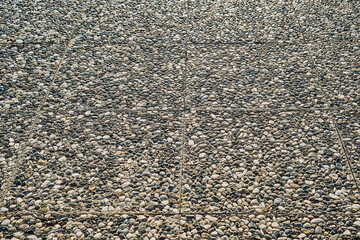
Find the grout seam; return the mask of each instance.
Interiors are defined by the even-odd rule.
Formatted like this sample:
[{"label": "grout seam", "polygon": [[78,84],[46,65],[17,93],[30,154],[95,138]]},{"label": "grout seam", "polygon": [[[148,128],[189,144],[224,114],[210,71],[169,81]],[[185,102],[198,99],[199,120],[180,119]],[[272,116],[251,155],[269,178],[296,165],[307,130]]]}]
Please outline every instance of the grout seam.
[{"label": "grout seam", "polygon": [[[195,46],[201,46],[218,45],[223,46],[233,45],[235,46],[242,45],[246,46],[251,44],[262,45],[268,44],[281,45],[293,44],[293,41],[281,40],[275,40],[263,41],[265,40],[258,41],[255,39],[253,40],[249,40],[229,42],[202,42],[188,41],[188,45]],[[103,43],[98,43],[94,41],[89,43],[93,46],[104,46],[104,45],[108,46],[135,45],[158,46],[184,46],[184,43],[178,42],[170,42],[166,43],[162,42],[158,43],[152,43],[140,41],[134,42],[130,41],[126,42],[118,42],[114,41]],[[23,47],[30,45],[39,45],[43,46],[50,45],[59,45],[59,43],[54,41],[50,42],[36,42],[20,43],[22,44],[12,42],[8,43],[0,43],[0,45],[16,46]],[[352,43],[356,43],[356,40],[348,40],[345,39],[341,40],[332,40],[327,42],[330,44],[344,42],[351,44]]]},{"label": "grout seam", "polygon": [[188,40],[189,34],[188,36],[189,20],[190,15],[189,6],[189,1],[191,0],[186,0],[186,13],[185,26],[186,30],[185,37],[185,52],[184,73],[183,88],[184,86],[183,93],[183,99],[182,120],[182,144],[181,155],[180,172],[179,201],[179,205],[178,224],[179,230],[178,239],[180,239],[182,233],[181,220],[182,209],[183,193],[183,178],[185,155],[185,149],[186,127],[186,113],[187,91],[188,69]]},{"label": "grout seam", "polygon": [[[337,111],[341,110],[350,111],[360,112],[360,107],[353,108],[349,107],[341,107],[319,108],[215,108],[205,108],[207,107],[199,108],[190,108],[192,107],[186,109],[185,108],[185,112],[197,111],[212,112],[223,112],[221,111],[228,112],[302,112],[325,111]],[[179,112],[183,112],[184,110],[180,109],[154,109],[149,108],[145,109],[105,109],[108,111],[118,113],[149,113],[166,112],[170,113]],[[75,107],[67,110],[79,111],[83,111],[102,112],[106,111],[97,107],[81,108],[77,108]],[[12,113],[22,113],[26,112],[29,113],[34,111],[13,110]],[[0,115],[6,114],[7,110],[1,111],[0,109]]]},{"label": "grout seam", "polygon": [[282,212],[276,212],[272,211],[262,212],[251,211],[243,212],[193,212],[173,213],[151,212],[144,212],[122,211],[68,211],[65,212],[53,211],[40,212],[23,210],[18,212],[11,212],[8,216],[14,216],[19,214],[24,215],[24,214],[51,215],[70,215],[70,216],[87,214],[94,215],[131,215],[164,216],[179,216],[204,215],[213,215],[236,216],[244,216],[246,217],[252,215],[256,216],[261,215],[272,215],[276,217],[302,217],[327,215],[328,216],[347,216],[358,217],[359,212],[327,212],[329,211],[299,212],[297,213],[290,210]]}]

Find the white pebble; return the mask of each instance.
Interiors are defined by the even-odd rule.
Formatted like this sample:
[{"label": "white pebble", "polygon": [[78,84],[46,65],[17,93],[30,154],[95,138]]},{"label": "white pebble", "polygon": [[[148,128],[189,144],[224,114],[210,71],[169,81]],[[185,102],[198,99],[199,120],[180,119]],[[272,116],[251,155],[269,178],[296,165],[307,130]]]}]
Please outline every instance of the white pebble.
[{"label": "white pebble", "polygon": [[100,239],[102,235],[101,233],[98,233],[94,235],[94,239]]}]

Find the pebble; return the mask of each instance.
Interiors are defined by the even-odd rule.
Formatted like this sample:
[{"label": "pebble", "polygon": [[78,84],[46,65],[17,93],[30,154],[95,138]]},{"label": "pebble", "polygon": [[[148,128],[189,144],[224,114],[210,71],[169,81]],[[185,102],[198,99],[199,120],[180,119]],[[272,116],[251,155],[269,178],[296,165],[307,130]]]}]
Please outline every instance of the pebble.
[{"label": "pebble", "polygon": [[315,229],[315,233],[317,234],[321,234],[322,232],[322,228],[319,226],[318,225]]},{"label": "pebble", "polygon": [[240,219],[239,218],[235,216],[232,216],[228,219],[232,222],[238,222]]},{"label": "pebble", "polygon": [[321,218],[316,218],[312,219],[310,223],[313,224],[320,224],[324,223],[324,220]]},{"label": "pebble", "polygon": [[206,219],[207,219],[212,222],[218,221],[217,220],[217,218],[209,215],[206,215]]},{"label": "pebble", "polygon": [[95,240],[96,239],[100,239],[102,236],[102,234],[101,233],[97,233],[93,236]]},{"label": "pebble", "polygon": [[11,223],[9,219],[6,219],[2,221],[1,225],[6,226],[10,224]]}]

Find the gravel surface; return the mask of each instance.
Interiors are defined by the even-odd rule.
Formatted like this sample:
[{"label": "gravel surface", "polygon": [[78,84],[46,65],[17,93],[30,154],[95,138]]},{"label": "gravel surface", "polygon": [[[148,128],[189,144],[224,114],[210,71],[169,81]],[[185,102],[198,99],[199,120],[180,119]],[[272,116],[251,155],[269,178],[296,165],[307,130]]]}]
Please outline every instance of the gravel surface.
[{"label": "gravel surface", "polygon": [[7,239],[140,239],[149,240],[182,239],[236,240],[255,239],[291,239],[320,240],[360,239],[360,182],[359,115],[360,111],[359,46],[360,6],[355,1],[313,0],[278,1],[190,0],[90,0],[10,1],[0,1],[0,240]]},{"label": "gravel surface", "polygon": [[347,216],[342,216],[340,221],[338,218],[324,215],[319,217],[308,215],[301,217],[278,217],[271,214],[250,214],[246,217],[234,215],[207,215],[196,214],[192,215],[187,215],[181,218],[181,224],[183,231],[180,239],[210,239],[233,240],[258,239],[277,239],[281,240],[296,239],[329,239],[333,240],[340,239],[350,239],[359,237],[358,230],[359,218],[355,218]]},{"label": "gravel surface", "polygon": [[151,46],[145,45],[121,45],[119,46],[107,45],[101,47],[80,45],[70,49],[66,57],[66,61],[63,68],[59,71],[59,77],[55,80],[53,89],[49,97],[50,101],[58,102],[59,106],[79,105],[89,108],[136,109],[146,109],[169,110],[181,108],[183,103],[184,75],[184,67],[185,63],[183,46],[171,45],[170,46],[158,45]]},{"label": "gravel surface", "polygon": [[54,44],[50,45],[30,44],[32,45],[0,45],[0,77],[1,81],[0,88],[0,111],[35,111],[39,106],[40,102],[44,99],[46,92],[49,88],[51,77],[54,73],[60,61],[62,53],[65,49],[64,45],[58,45]]},{"label": "gravel surface", "polygon": [[91,214],[83,214],[75,216],[59,214],[58,215],[46,214],[40,214],[36,215],[28,214],[17,214],[11,217],[2,216],[0,222],[0,228],[7,230],[3,232],[0,232],[0,236],[7,239],[11,239],[11,237],[18,239],[88,239],[112,239],[116,240],[121,239],[136,239],[140,237],[142,239],[157,239],[162,240],[169,239],[173,240],[178,239],[180,230],[177,217],[173,216],[168,217],[159,215],[154,216],[125,214],[118,214],[111,216],[99,216]]},{"label": "gravel surface", "polygon": [[0,6],[2,11],[0,26],[0,43],[14,43],[18,44],[39,42],[44,43],[55,43],[66,42],[70,39],[74,29],[81,24],[84,27],[89,27],[98,21],[99,17],[105,10],[108,2],[104,0],[89,0],[85,1],[75,0],[62,1],[58,0],[37,0],[39,1],[3,0]]},{"label": "gravel surface", "polygon": [[101,17],[96,21],[92,22],[88,21],[86,28],[80,29],[78,38],[89,43],[102,45],[106,43],[110,44],[129,43],[138,43],[157,44],[161,42],[166,44],[173,43],[184,43],[186,32],[185,18],[186,20],[186,1],[182,0],[156,0],[151,2],[143,0],[135,0],[125,1],[115,0],[101,5],[104,10],[100,12]]},{"label": "gravel surface", "polygon": [[295,45],[291,44],[284,44],[280,45],[270,44],[263,45],[253,44],[246,44],[241,46],[197,46],[197,45],[190,47],[189,62],[189,76],[190,80],[188,84],[189,91],[188,106],[195,107],[210,107],[214,108],[218,107],[229,108],[284,108],[299,107],[303,108],[316,107],[325,107],[326,100],[316,85],[318,80],[316,72],[312,67],[312,63],[306,59],[309,57],[308,48],[302,44]]},{"label": "gravel surface", "polygon": [[[70,110],[62,112],[50,111],[42,114],[36,124],[34,135],[28,142],[23,164],[19,168],[11,192],[12,197],[8,198],[5,205],[10,212],[23,210],[34,211],[83,211],[87,210],[104,211],[126,211],[178,213],[179,183],[180,156],[179,149],[181,145],[180,136],[180,129],[181,123],[178,114],[142,113],[127,113],[79,111]],[[22,196],[23,203],[16,204],[18,196]],[[39,201],[37,196],[42,196]]]},{"label": "gravel surface", "polygon": [[317,67],[319,75],[321,76],[321,81],[319,81],[321,88],[331,102],[331,106],[336,107],[360,107],[360,87],[359,83],[360,75],[360,65],[359,61],[360,57],[360,42],[346,42],[342,44],[338,42],[334,43],[328,44],[320,44],[317,46],[313,46],[315,54],[314,61]]},{"label": "gravel surface", "polygon": [[295,213],[312,211],[341,212],[346,210],[359,195],[353,193],[353,183],[349,180],[351,175],[347,168],[345,158],[341,156],[341,147],[327,112],[309,112],[305,113],[291,112],[270,113],[266,112],[259,113],[249,112],[246,115],[242,113],[237,114],[224,112],[198,112],[194,111],[187,116],[188,122],[186,129],[186,142],[188,143],[184,170],[184,189],[183,212],[238,212],[254,210],[258,212],[265,212],[270,211]]}]

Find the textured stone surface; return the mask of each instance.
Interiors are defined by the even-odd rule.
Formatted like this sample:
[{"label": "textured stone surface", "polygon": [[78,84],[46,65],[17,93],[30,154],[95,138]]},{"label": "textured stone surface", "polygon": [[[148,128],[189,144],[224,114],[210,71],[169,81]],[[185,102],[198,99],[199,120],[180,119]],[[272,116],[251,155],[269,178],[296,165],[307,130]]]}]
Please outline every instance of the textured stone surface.
[{"label": "textured stone surface", "polygon": [[360,9],[357,1],[313,0],[278,1],[270,0],[255,1],[131,0],[0,1],[0,239],[142,239],[146,240],[185,239],[235,240],[252,239],[360,239],[359,196],[359,118],[359,43]]},{"label": "textured stone surface", "polygon": [[[287,212],[330,211],[345,211],[350,205],[354,196],[352,189],[351,173],[347,167],[345,158],[341,156],[341,146],[336,136],[336,132],[331,123],[329,113],[319,111],[303,113],[295,112],[254,112],[240,113],[194,111],[187,115],[186,138],[195,140],[194,146],[187,147],[186,158],[184,166],[183,212],[230,212],[255,211],[262,212],[273,211],[281,213]],[[206,153],[205,157],[200,157],[202,153]]]}]

